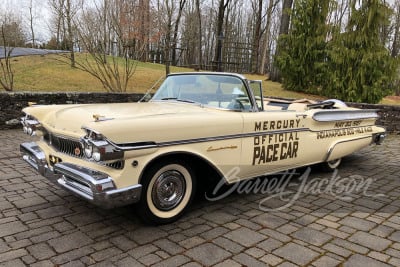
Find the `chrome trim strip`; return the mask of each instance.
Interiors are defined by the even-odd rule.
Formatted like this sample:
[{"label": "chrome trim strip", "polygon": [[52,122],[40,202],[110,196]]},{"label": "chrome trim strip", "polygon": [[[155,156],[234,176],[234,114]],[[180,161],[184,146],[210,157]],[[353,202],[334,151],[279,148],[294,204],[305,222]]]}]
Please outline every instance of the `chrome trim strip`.
[{"label": "chrome trim strip", "polygon": [[89,201],[93,201],[94,200],[92,192],[83,186],[73,182],[74,181],[68,181],[66,177],[64,176],[63,176],[57,181],[60,186],[75,194],[76,195],[81,197]]},{"label": "chrome trim strip", "polygon": [[323,122],[340,121],[353,120],[364,119],[375,118],[379,118],[379,115],[377,113],[378,110],[374,109],[367,109],[363,110],[337,110],[321,111],[315,112],[312,118],[316,121]]},{"label": "chrome trim strip", "polygon": [[[136,143],[125,143],[117,144],[108,139],[104,136],[105,140],[107,141],[117,149],[124,151],[136,150],[157,148],[161,147],[165,147],[175,145],[179,145],[197,143],[208,142],[233,139],[242,138],[254,137],[272,134],[277,134],[295,132],[300,132],[307,131],[312,133],[316,133],[322,130],[312,130],[309,128],[297,128],[295,129],[280,130],[270,131],[254,132],[238,134],[199,138],[161,142],[157,143],[152,141],[137,142],[138,145],[133,145]],[[357,126],[343,128],[345,129],[352,128],[356,128],[359,126]],[[370,125],[362,125],[366,127],[369,126],[375,126],[372,124]],[[329,129],[324,130],[333,130],[334,128]]]},{"label": "chrome trim strip", "polygon": [[83,183],[96,186],[96,185],[104,183],[104,181],[110,182],[112,180],[107,174],[94,170],[84,167],[77,166],[73,164],[69,163],[57,163],[54,167],[55,172],[65,175]]}]

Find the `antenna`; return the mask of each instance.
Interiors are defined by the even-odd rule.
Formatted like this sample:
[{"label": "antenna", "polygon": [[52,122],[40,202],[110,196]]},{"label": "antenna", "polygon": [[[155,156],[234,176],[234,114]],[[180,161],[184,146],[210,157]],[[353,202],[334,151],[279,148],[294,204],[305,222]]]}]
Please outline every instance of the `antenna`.
[{"label": "antenna", "polygon": [[142,102],[144,100],[148,98],[146,97],[150,95],[152,91],[155,87],[160,81],[162,79],[166,77],[162,75],[152,86],[148,89],[144,95],[138,102]]}]

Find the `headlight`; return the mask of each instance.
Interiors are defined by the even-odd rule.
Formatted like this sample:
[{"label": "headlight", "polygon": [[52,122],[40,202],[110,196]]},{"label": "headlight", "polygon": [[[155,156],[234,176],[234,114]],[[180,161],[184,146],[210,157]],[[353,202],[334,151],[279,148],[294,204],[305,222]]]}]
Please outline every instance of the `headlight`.
[{"label": "headlight", "polygon": [[28,127],[27,132],[28,135],[33,135],[34,131],[32,127]]},{"label": "headlight", "polygon": [[85,129],[87,133],[81,140],[82,145],[84,148],[84,152],[86,157],[93,160],[97,162],[104,161],[109,161],[107,162],[113,161],[120,160],[124,157],[124,152],[118,149],[111,143],[101,134],[90,130],[89,129]]},{"label": "headlight", "polygon": [[98,152],[94,152],[93,155],[93,159],[98,162],[101,161],[101,154]]},{"label": "headlight", "polygon": [[21,122],[23,126],[23,132],[27,134],[32,136],[36,135],[36,131],[39,130],[40,130],[41,126],[40,122],[31,116],[27,114],[26,115],[26,116],[21,118]]},{"label": "headlight", "polygon": [[92,157],[94,160],[98,162],[104,160],[104,156],[101,155],[105,155],[105,147],[103,146],[96,146],[94,149]]},{"label": "headlight", "polygon": [[93,153],[93,146],[91,144],[85,143],[84,146],[84,153],[87,158],[91,158]]}]

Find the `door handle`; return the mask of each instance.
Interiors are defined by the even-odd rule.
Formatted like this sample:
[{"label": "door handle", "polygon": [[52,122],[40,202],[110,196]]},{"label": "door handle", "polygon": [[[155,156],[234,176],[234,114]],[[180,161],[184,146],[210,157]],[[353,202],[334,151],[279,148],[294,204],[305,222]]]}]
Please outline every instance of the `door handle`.
[{"label": "door handle", "polygon": [[305,118],[309,115],[302,113],[304,114],[296,114],[296,117],[301,117]]}]

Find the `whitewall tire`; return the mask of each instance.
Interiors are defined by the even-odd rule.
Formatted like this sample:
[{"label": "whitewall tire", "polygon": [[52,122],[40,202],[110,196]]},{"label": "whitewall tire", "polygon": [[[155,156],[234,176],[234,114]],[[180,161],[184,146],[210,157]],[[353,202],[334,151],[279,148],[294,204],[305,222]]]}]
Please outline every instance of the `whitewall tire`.
[{"label": "whitewall tire", "polygon": [[194,173],[188,164],[181,160],[170,160],[156,163],[147,170],[143,177],[142,182],[143,189],[139,207],[139,214],[144,221],[153,224],[161,224],[170,223],[177,220],[185,211],[190,204],[194,196],[196,185],[196,181]]}]

